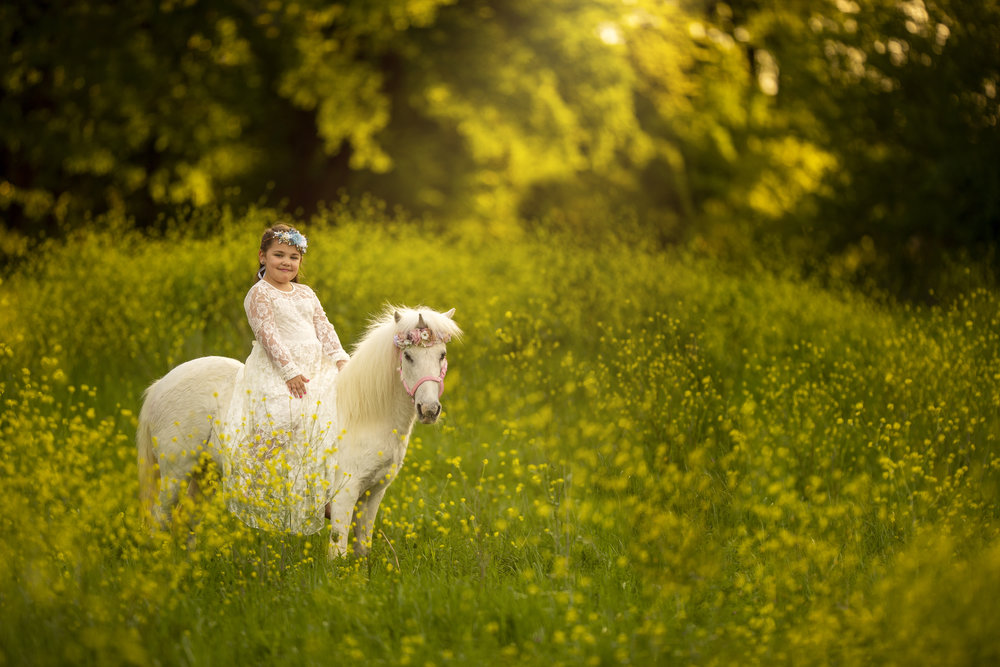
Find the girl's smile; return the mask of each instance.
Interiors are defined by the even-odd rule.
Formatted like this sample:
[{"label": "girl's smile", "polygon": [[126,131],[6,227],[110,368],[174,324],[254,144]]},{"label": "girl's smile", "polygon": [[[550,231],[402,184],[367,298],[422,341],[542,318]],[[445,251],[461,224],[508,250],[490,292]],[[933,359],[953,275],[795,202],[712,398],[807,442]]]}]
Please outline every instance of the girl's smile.
[{"label": "girl's smile", "polygon": [[296,247],[280,243],[273,243],[267,251],[259,253],[259,260],[264,269],[263,279],[276,287],[289,292],[292,288],[289,283],[297,276],[302,256],[300,251]]}]

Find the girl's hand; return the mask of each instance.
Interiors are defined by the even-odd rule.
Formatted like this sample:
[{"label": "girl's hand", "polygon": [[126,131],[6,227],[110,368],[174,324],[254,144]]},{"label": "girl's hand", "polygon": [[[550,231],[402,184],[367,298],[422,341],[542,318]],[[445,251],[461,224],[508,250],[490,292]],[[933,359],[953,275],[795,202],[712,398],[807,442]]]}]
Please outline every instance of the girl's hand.
[{"label": "girl's hand", "polygon": [[336,364],[338,371],[342,371],[344,366],[346,365],[347,361],[343,360],[339,360]]},{"label": "girl's hand", "polygon": [[291,395],[297,398],[303,398],[306,394],[306,384],[310,380],[301,374],[285,382]]}]

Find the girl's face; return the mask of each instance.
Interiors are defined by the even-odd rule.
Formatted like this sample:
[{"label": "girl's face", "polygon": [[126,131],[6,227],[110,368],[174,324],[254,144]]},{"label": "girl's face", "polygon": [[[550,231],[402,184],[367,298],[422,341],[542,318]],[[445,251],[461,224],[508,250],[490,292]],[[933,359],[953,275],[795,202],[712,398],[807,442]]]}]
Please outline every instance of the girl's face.
[{"label": "girl's face", "polygon": [[285,287],[297,276],[302,256],[300,252],[296,247],[287,245],[276,241],[264,252],[259,252],[259,260],[265,270],[264,279],[276,286]]}]

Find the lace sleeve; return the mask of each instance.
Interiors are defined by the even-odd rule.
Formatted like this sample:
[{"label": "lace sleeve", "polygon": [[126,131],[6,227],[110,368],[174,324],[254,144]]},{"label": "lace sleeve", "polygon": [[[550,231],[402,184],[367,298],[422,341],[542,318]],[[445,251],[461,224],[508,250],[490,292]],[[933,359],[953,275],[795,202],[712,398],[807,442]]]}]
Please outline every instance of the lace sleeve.
[{"label": "lace sleeve", "polygon": [[349,360],[349,356],[343,348],[333,325],[329,321],[321,304],[318,298],[313,293],[314,308],[313,317],[313,321],[317,337],[322,344],[324,353],[336,362]]},{"label": "lace sleeve", "polygon": [[299,375],[300,371],[294,363],[291,354],[281,341],[278,335],[271,300],[263,289],[252,289],[245,300],[245,308],[250,325],[256,339],[264,348],[270,358],[277,368],[282,379],[286,381]]}]

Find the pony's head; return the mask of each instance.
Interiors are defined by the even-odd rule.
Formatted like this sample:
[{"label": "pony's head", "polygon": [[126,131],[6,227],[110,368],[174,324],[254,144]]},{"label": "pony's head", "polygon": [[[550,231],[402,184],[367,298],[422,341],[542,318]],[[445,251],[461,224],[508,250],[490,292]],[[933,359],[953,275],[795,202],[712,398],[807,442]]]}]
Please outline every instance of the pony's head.
[{"label": "pony's head", "polygon": [[[413,409],[421,422],[429,424],[437,420],[442,410],[440,401],[447,367],[446,349],[448,341],[461,336],[461,330],[453,320],[454,309],[443,314],[427,308],[407,308],[388,306],[369,326],[367,331],[353,351],[351,359],[338,380],[337,398],[339,415],[345,419],[347,428],[384,419],[387,412],[394,412]],[[412,401],[412,408],[406,405]]]},{"label": "pony's head", "polygon": [[442,410],[440,399],[444,391],[444,383],[447,370],[447,345],[453,337],[461,335],[461,329],[453,322],[454,309],[441,313],[425,309],[393,309],[394,329],[393,341],[398,357],[397,369],[403,389],[412,399],[419,420],[426,425],[436,422]]}]

